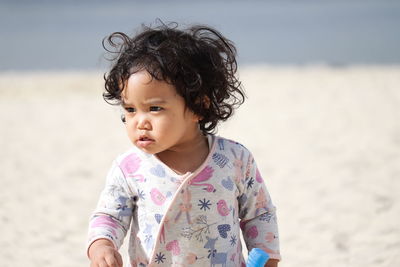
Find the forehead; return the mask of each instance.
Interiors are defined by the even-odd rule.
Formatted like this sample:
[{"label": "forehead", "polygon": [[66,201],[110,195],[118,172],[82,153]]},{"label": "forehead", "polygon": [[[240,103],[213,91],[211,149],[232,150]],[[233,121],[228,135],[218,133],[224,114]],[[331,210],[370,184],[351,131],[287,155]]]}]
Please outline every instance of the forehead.
[{"label": "forehead", "polygon": [[129,102],[138,100],[143,101],[150,98],[157,98],[161,99],[165,101],[171,100],[178,95],[174,86],[170,84],[165,81],[155,79],[146,71],[141,71],[133,74],[129,77],[124,88],[121,95],[124,102],[129,103]]}]

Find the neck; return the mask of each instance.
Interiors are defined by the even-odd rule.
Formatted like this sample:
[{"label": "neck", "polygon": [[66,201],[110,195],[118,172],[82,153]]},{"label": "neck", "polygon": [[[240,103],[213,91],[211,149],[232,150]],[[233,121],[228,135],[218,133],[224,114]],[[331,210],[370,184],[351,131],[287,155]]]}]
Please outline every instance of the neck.
[{"label": "neck", "polygon": [[184,174],[188,172],[194,172],[204,161],[207,157],[209,152],[209,148],[207,138],[200,132],[199,134],[190,139],[176,147],[166,150],[157,154],[157,157],[165,164],[177,173],[180,174]]}]

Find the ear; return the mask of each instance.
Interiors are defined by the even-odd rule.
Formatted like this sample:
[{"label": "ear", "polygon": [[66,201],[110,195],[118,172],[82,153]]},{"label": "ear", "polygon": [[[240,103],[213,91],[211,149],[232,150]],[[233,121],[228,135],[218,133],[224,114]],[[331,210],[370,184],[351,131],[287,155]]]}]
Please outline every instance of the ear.
[{"label": "ear", "polygon": [[210,108],[211,102],[210,98],[206,95],[204,95],[204,96],[197,98],[195,102],[196,104],[200,104],[200,102],[202,106],[206,109]]},{"label": "ear", "polygon": [[204,118],[200,115],[198,115],[193,112],[192,113],[192,121],[196,122],[197,123],[201,120]]},{"label": "ear", "polygon": [[209,97],[206,95],[205,95],[202,100],[202,102],[203,106],[207,109],[209,109],[210,105],[211,105],[211,101]]},{"label": "ear", "polygon": [[[206,95],[205,94],[202,98],[198,98],[196,101],[196,105],[197,104],[201,103],[202,105],[205,109],[209,109],[211,102],[210,98]],[[195,114],[194,115],[194,121],[198,122],[203,119],[203,116]]]}]

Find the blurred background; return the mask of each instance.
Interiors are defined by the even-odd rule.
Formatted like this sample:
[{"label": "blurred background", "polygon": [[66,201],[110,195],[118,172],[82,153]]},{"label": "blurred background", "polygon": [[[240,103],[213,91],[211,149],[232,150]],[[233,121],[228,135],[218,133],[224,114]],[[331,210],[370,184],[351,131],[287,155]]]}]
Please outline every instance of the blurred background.
[{"label": "blurred background", "polygon": [[[184,25],[203,23],[215,27],[234,42],[238,48],[239,76],[248,98],[231,119],[219,127],[217,134],[241,142],[252,151],[277,208],[283,261],[281,267],[308,266],[394,267],[400,265],[400,0],[225,0],[205,1],[149,0],[145,1],[107,0],[0,0],[0,230],[0,255],[2,267],[43,266],[65,267],[90,266],[85,251],[88,220],[104,184],[105,176],[115,156],[131,147],[120,119],[120,109],[106,104],[102,99],[103,74],[111,64],[104,59],[102,39],[116,30],[134,34],[141,24],[154,24],[157,18],[165,22],[175,21]],[[121,250],[126,261],[126,245]]]},{"label": "blurred background", "polygon": [[101,39],[115,31],[134,33],[142,23],[147,25],[153,23],[157,17],[166,22],[175,21],[183,24],[204,23],[214,26],[235,42],[239,51],[239,62],[249,64],[257,63],[280,64],[306,64],[321,63],[333,65],[362,64],[394,64],[400,62],[400,0],[338,0],[334,1],[318,0],[256,0],[242,1],[236,0],[216,1],[208,0],[202,1],[156,0],[149,1],[127,0],[88,0],[84,1],[72,0],[0,0],[0,19],[0,70],[36,70],[105,69],[108,65],[102,59]]}]

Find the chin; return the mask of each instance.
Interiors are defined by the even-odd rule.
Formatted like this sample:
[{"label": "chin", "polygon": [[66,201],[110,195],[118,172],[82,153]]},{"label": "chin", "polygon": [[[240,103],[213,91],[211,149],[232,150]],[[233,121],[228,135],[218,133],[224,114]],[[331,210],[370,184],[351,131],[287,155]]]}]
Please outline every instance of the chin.
[{"label": "chin", "polygon": [[136,147],[140,150],[148,154],[154,155],[161,152],[162,151],[159,151],[155,149],[141,147],[137,145],[134,146]]}]

